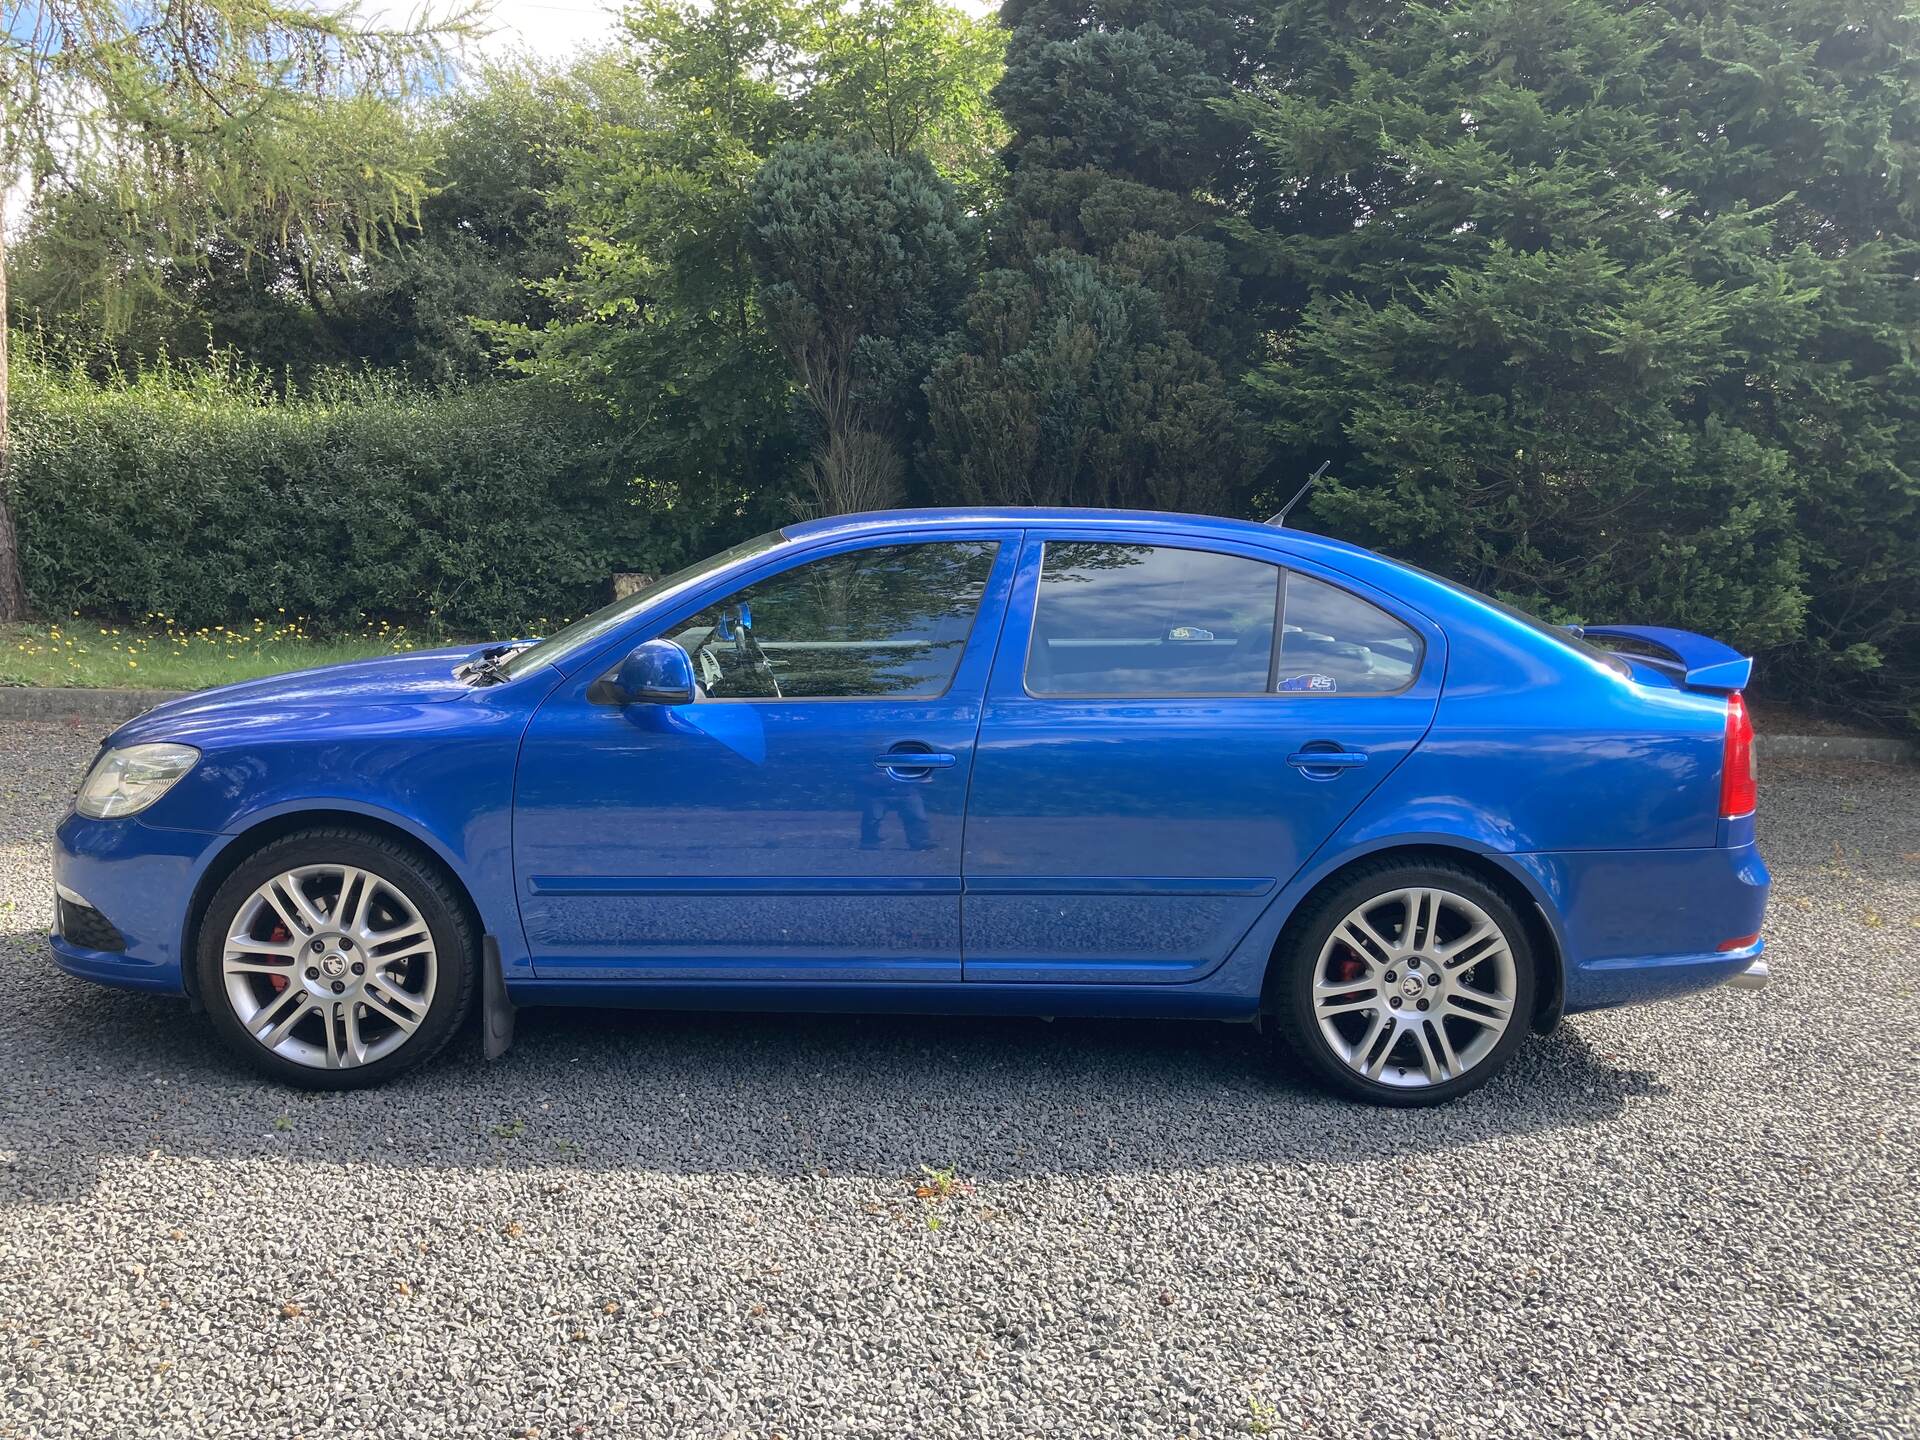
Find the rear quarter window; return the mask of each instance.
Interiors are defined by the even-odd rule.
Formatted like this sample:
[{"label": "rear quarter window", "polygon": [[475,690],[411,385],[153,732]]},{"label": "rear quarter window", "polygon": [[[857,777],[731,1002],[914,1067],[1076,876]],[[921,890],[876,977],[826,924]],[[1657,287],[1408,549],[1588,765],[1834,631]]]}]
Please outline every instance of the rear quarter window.
[{"label": "rear quarter window", "polygon": [[1340,588],[1294,571],[1287,575],[1281,639],[1274,685],[1275,691],[1315,694],[1386,695],[1408,688],[1417,673],[1424,645],[1415,631],[1380,608]]}]

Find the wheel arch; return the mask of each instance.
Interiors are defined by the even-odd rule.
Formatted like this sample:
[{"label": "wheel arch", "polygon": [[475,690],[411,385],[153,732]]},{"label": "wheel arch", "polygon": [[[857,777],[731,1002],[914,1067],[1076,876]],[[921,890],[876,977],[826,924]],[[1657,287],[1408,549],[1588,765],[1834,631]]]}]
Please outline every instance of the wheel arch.
[{"label": "wheel arch", "polygon": [[1546,895],[1540,893],[1532,876],[1508,857],[1452,841],[1424,839],[1382,843],[1347,855],[1320,874],[1295,899],[1269,953],[1261,993],[1261,1011],[1270,1014],[1276,989],[1283,981],[1285,964],[1291,955],[1300,918],[1309,913],[1317,898],[1341,884],[1358,867],[1383,861],[1408,863],[1443,862],[1469,870],[1507,898],[1527,930],[1528,939],[1540,960],[1531,1025],[1535,1032],[1545,1034],[1557,1026],[1563,1012],[1565,989],[1565,950]]},{"label": "wheel arch", "polygon": [[441,872],[458,900],[476,938],[488,931],[461,870],[434,838],[381,813],[335,804],[283,809],[258,818],[230,838],[203,870],[194,887],[184,918],[180,951],[183,986],[191,1002],[200,1005],[197,953],[198,930],[211,900],[228,877],[250,857],[275,840],[304,830],[331,827],[352,829],[403,844]]}]

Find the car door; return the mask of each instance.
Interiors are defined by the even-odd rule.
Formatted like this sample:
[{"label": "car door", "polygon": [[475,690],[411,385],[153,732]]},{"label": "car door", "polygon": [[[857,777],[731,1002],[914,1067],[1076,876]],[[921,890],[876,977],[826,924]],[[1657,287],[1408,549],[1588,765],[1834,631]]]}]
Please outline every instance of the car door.
[{"label": "car door", "polygon": [[[542,979],[927,981],[960,978],[960,841],[981,697],[1018,552],[1018,532],[944,532],[936,538],[900,537],[772,560],[745,583],[676,604],[674,612],[646,622],[557,689],[531,720],[518,769],[514,822],[516,881],[535,972]],[[632,645],[663,634],[688,650],[699,689],[691,705],[625,705],[610,693],[612,672]]]},{"label": "car door", "polygon": [[964,860],[965,977],[970,981],[1176,983],[1200,977],[1222,961],[1286,880],[1424,735],[1434,717],[1445,642],[1433,625],[1344,580],[1245,545],[1127,534],[1029,530],[976,745]]}]

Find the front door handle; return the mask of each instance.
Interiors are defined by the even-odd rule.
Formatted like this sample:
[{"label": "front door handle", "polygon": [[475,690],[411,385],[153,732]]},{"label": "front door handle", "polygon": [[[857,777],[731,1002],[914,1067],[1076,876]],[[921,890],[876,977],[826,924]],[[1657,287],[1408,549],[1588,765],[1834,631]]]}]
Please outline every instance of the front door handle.
[{"label": "front door handle", "polygon": [[958,762],[955,754],[902,747],[897,747],[874,758],[874,764],[895,779],[910,780],[927,778],[933,771],[953,768]]},{"label": "front door handle", "polygon": [[1287,756],[1287,763],[1313,778],[1331,778],[1346,769],[1365,764],[1369,758],[1367,753],[1328,747],[1323,749],[1308,748]]}]

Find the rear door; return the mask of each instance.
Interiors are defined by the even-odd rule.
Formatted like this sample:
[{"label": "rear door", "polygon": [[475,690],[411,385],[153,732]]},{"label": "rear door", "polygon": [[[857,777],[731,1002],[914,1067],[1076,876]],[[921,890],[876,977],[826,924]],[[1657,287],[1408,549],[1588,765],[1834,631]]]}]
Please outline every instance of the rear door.
[{"label": "rear door", "polygon": [[[951,981],[960,978],[960,866],[964,808],[983,689],[1018,551],[1018,532],[945,530],[937,538],[908,535],[769,562],[748,584],[680,603],[555,691],[534,716],[523,744],[515,794],[514,849],[523,918],[538,977],[697,981]],[[604,682],[630,645],[662,634],[688,650],[701,691],[691,705],[621,705]]]},{"label": "rear door", "polygon": [[1200,977],[1222,961],[1287,878],[1421,739],[1433,719],[1444,665],[1444,636],[1426,620],[1350,582],[1236,543],[1029,529],[975,749],[964,863],[965,978],[977,981],[1176,983]]}]

